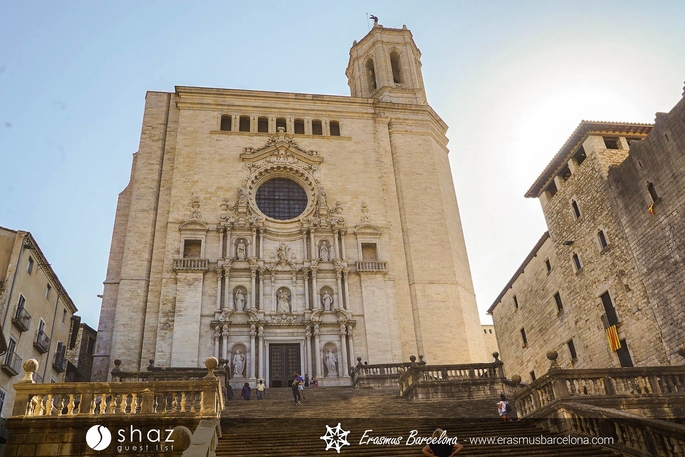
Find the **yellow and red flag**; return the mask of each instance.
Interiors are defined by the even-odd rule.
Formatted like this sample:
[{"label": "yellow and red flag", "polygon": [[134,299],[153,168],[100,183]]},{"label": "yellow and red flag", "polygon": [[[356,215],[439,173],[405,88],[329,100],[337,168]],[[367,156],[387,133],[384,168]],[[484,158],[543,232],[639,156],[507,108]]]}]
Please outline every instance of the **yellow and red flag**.
[{"label": "yellow and red flag", "polygon": [[616,325],[612,325],[606,329],[607,336],[609,345],[612,351],[615,351],[621,348],[620,340],[617,332]]}]

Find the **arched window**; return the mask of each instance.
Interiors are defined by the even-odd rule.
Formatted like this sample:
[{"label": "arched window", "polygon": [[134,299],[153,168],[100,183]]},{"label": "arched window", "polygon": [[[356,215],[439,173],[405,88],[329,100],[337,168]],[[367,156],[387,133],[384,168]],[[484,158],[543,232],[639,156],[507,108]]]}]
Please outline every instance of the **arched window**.
[{"label": "arched window", "polygon": [[305,133],[304,120],[302,119],[295,119],[294,122],[294,133],[297,134],[303,134]]},{"label": "arched window", "polygon": [[232,129],[232,116],[230,115],[222,115],[221,118],[220,130],[225,131],[231,131]]},{"label": "arched window", "polygon": [[244,132],[249,132],[250,130],[250,117],[248,116],[240,116],[239,121],[239,131]]},{"label": "arched window", "polygon": [[266,117],[259,117],[258,120],[258,132],[267,133],[268,133],[268,118]]},{"label": "arched window", "polygon": [[393,79],[394,83],[400,84],[403,83],[402,74],[401,75],[400,54],[396,51],[390,52],[390,57]]},{"label": "arched window", "polygon": [[333,136],[340,136],[340,126],[338,121],[330,121],[329,125],[330,129],[330,135]]},{"label": "arched window", "polygon": [[284,118],[277,118],[276,121],[276,129],[278,132],[278,128],[282,128],[281,127],[285,130],[283,131],[287,131],[286,123],[286,119]]},{"label": "arched window", "polygon": [[313,120],[312,123],[312,134],[315,135],[322,135],[323,133],[322,125],[322,121],[320,120]]},{"label": "arched window", "polygon": [[376,80],[375,69],[373,59],[369,58],[366,64],[367,76],[367,80],[369,88],[371,92],[375,91],[377,88],[377,84]]},{"label": "arched window", "polygon": [[647,188],[653,203],[654,202],[655,204],[659,198],[654,186],[653,183],[649,182],[648,181]]}]

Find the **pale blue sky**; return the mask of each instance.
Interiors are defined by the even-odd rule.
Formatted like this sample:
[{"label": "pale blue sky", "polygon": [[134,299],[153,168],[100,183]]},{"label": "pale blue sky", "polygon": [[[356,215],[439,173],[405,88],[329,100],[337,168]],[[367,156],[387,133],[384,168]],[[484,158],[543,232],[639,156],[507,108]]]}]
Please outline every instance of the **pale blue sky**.
[{"label": "pale blue sky", "polygon": [[408,26],[423,54],[422,63],[429,103],[449,125],[450,155],[479,306],[482,315],[545,230],[539,202],[522,198],[524,193],[582,119],[652,123],[656,111],[668,111],[681,97],[685,72],[685,1],[433,1],[342,2],[124,1],[0,1],[0,225],[32,232],[89,325],[96,327],[106,268],[117,195],[128,183],[132,155],[137,149],[146,90],[171,91],[178,85],[349,95],[345,73],[351,43],[368,33],[367,13],[375,14],[386,27]]}]

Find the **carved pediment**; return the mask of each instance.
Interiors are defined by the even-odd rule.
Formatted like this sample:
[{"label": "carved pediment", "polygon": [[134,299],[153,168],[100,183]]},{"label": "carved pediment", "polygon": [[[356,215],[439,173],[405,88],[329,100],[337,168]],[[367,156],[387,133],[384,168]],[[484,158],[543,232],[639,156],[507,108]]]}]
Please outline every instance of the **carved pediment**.
[{"label": "carved pediment", "polygon": [[292,136],[286,134],[281,127],[276,135],[271,136],[264,146],[258,148],[246,147],[240,156],[243,162],[256,162],[262,160],[272,163],[292,164],[298,161],[311,165],[319,165],[323,160],[317,151],[302,149],[293,138]]},{"label": "carved pediment", "polygon": [[208,231],[209,229],[208,225],[200,221],[193,220],[189,220],[179,225],[179,231]]}]

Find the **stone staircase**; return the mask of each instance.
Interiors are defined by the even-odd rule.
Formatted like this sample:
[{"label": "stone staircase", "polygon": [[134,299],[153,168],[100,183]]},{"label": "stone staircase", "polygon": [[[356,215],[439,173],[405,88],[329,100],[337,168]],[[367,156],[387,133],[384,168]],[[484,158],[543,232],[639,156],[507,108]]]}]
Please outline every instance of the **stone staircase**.
[{"label": "stone staircase", "polygon": [[[539,437],[544,434],[532,424],[518,421],[505,423],[498,417],[495,405],[498,399],[470,401],[441,400],[409,401],[399,396],[396,389],[355,389],[347,387],[307,388],[302,406],[295,406],[290,388],[268,389],[264,401],[237,399],[227,402],[227,407],[222,415],[222,435],[216,456],[330,456],[338,454],[334,448],[326,451],[326,443],[320,437],[327,433],[327,425],[334,428],[340,423],[341,428],[350,431],[347,440],[351,445],[341,447],[340,454],[348,457],[361,456],[421,456],[422,445],[406,445],[411,432],[416,429],[418,437],[430,437],[434,429],[439,427],[446,430],[449,437],[457,436],[465,448],[459,455],[500,456],[615,456],[620,454],[595,446],[571,445],[506,445],[469,443],[473,437]],[[360,440],[367,429],[366,437],[402,437],[401,445],[360,444]]]}]

